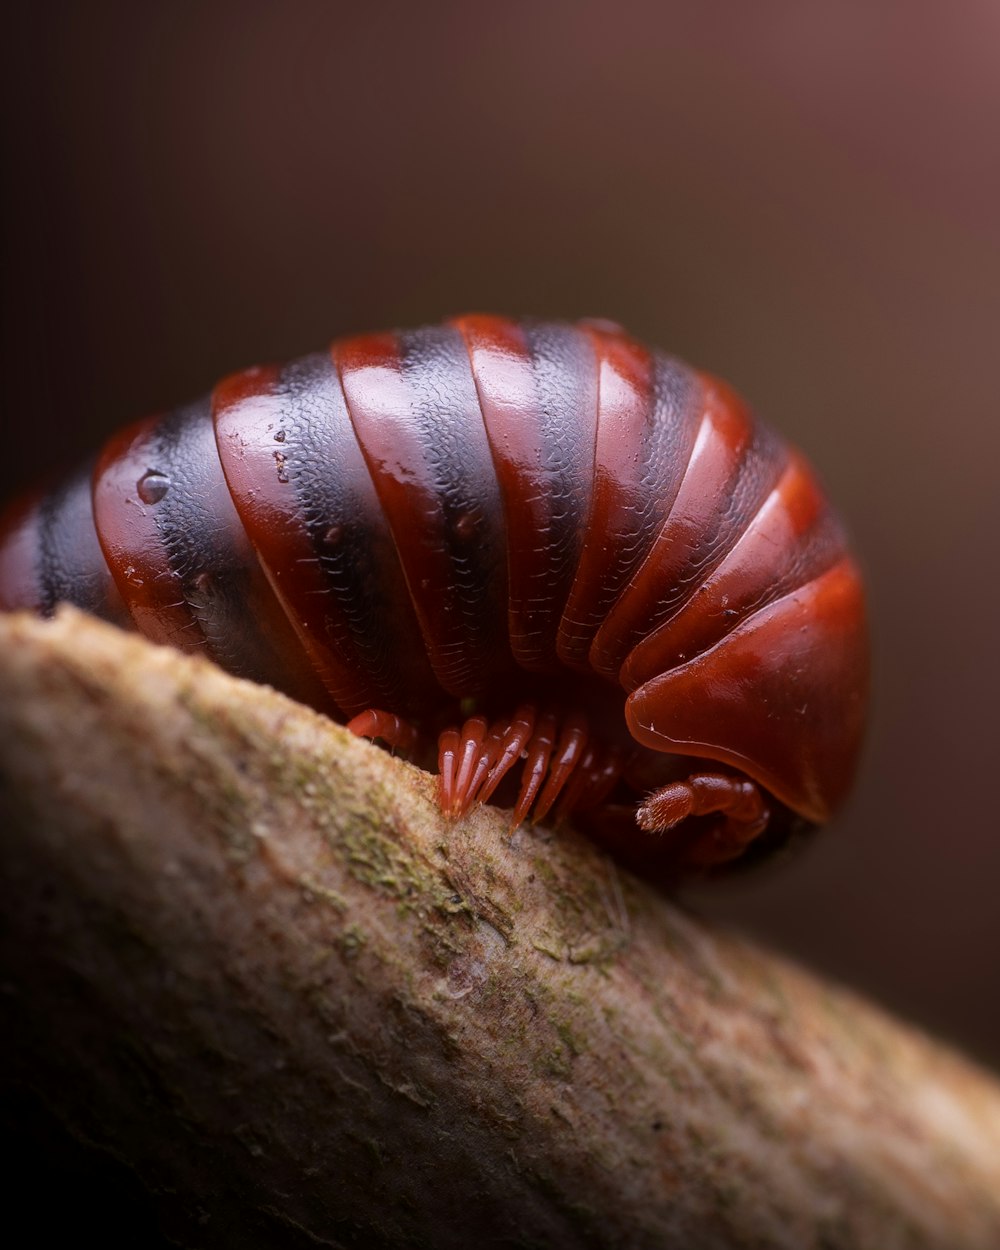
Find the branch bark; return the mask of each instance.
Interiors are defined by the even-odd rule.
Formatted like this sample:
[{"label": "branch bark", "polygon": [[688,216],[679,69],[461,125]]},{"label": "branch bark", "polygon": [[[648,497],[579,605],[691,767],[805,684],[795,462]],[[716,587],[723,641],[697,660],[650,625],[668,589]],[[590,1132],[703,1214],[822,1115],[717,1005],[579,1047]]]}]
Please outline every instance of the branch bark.
[{"label": "branch bark", "polygon": [[436,814],[431,778],[280,696],[66,610],[49,624],[18,616],[0,618],[0,771],[8,1073],[32,1085],[79,1137],[126,1160],[152,1195],[167,1233],[187,1246],[367,1245],[612,1247],[980,1248],[1000,1245],[1000,1088],[987,1074],[871,1005],[685,913],[573,834],[525,829],[509,839],[503,817],[488,809],[451,828]]}]

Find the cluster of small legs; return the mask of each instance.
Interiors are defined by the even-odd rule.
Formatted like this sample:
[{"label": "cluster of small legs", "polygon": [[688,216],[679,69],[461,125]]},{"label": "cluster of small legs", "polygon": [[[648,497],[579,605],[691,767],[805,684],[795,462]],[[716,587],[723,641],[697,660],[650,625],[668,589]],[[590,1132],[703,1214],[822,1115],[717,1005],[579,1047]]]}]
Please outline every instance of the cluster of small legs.
[{"label": "cluster of small legs", "polygon": [[[558,820],[572,813],[597,809],[610,797],[628,762],[624,750],[592,741],[585,716],[572,712],[561,717],[524,703],[512,716],[490,722],[483,715],[473,715],[461,727],[443,730],[438,741],[438,802],[443,813],[450,818],[462,818],[476,805],[488,803],[505,777],[520,764],[522,768],[520,787],[511,815],[512,831],[528,819],[541,823],[551,814]],[[693,856],[693,861],[705,866],[734,858],[767,827],[770,814],[763,794],[755,783],[742,775],[698,771],[652,791],[636,809],[636,823],[648,833],[666,833],[690,817],[718,814],[721,818]],[[406,754],[419,743],[415,727],[393,713],[371,709],[353,718],[346,727],[356,735],[380,740]]]},{"label": "cluster of small legs", "polygon": [[481,715],[468,719],[460,730],[446,730],[439,739],[440,803],[444,813],[462,817],[476,802],[487,803],[502,780],[521,761],[521,785],[512,815],[512,828],[521,824],[530,815],[535,823],[544,820],[555,807],[557,816],[599,806],[617,783],[624,765],[623,753],[589,743],[587,723],[581,715],[568,714],[560,727],[555,713],[537,713],[532,705],[521,705],[512,718],[488,724]]}]

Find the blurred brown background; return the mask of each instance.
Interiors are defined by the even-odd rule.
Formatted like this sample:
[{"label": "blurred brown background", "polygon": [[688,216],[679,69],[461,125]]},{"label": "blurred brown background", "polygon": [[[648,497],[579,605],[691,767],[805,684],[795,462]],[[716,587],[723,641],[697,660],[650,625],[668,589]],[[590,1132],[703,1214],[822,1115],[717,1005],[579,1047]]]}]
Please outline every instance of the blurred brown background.
[{"label": "blurred brown background", "polygon": [[493,5],[145,4],[40,5],[7,14],[4,85],[3,495],[60,457],[76,457],[125,420],[196,395],[227,370],[316,348],[341,332],[425,322],[462,309],[618,318],[637,334],[731,379],[771,421],[811,453],[849,522],[870,575],[877,659],[875,713],[863,775],[849,811],[793,863],[693,897],[700,909],[728,918],[946,1035],[993,1064],[1000,1063],[998,738],[997,350],[1000,327],[1000,8],[986,0],[959,5],[542,3]]}]

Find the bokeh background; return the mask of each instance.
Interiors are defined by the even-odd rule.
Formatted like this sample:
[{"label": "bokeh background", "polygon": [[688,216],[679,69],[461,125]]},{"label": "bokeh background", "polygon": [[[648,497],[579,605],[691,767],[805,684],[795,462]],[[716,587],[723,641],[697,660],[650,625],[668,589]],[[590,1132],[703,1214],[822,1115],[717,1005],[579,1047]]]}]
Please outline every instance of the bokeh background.
[{"label": "bokeh background", "polygon": [[338,333],[420,323],[465,309],[618,319],[639,336],[727,377],[813,458],[850,524],[870,579],[876,654],[874,717],[861,782],[843,818],[790,864],[689,896],[692,904],[867,992],[995,1065],[1000,1064],[1000,850],[997,507],[1000,296],[1000,8],[994,3],[704,3],[306,4],[157,4],[128,2],[10,8],[5,19],[2,442],[0,493],[89,448],[124,421],[196,395],[228,370],[317,348]]}]

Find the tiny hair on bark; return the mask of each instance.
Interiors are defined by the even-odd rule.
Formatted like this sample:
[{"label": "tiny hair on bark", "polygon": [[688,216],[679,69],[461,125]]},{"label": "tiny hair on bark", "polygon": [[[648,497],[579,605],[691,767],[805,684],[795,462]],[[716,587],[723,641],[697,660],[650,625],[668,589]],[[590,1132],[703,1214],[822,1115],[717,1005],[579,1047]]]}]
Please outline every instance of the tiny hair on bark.
[{"label": "tiny hair on bark", "polygon": [[[434,778],[271,690],[232,678],[211,666],[62,608],[48,623],[19,614],[0,617],[0,817],[3,881],[4,1086],[44,1111],[81,1150],[116,1162],[138,1189],[166,1243],[195,1247],[621,1247],[995,1250],[1000,1244],[1000,1084],[984,1070],[854,994],[689,913],[569,829],[509,828],[509,815],[487,807],[451,823],[437,811]],[[102,1236],[92,1210],[78,1231]]]}]

